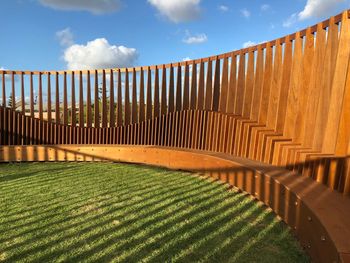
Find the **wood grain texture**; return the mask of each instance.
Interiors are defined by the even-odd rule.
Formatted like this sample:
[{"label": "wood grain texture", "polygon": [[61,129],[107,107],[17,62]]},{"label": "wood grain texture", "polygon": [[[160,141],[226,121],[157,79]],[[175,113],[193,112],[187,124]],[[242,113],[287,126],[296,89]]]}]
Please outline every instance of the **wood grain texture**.
[{"label": "wood grain texture", "polygon": [[249,118],[251,113],[252,100],[254,89],[255,66],[255,58],[254,51],[250,51],[249,53],[248,51],[248,61],[246,73],[245,86],[244,98],[243,101],[244,101],[243,106],[243,111],[242,113],[244,118]]},{"label": "wood grain texture", "polygon": [[236,93],[235,112],[236,114],[241,115],[243,114],[244,97],[245,91],[245,72],[246,66],[245,61],[246,53],[242,53],[244,52],[242,51],[239,56],[239,64],[238,73],[237,86]]},{"label": "wood grain texture", "polygon": [[226,108],[227,108],[227,113],[234,113],[235,111],[235,107],[237,91],[237,84],[236,86],[237,80],[237,57],[234,55],[232,55],[231,59],[230,74],[229,79],[228,96]]},{"label": "wood grain texture", "polygon": [[264,71],[263,78],[263,85],[261,95],[261,101],[259,111],[259,117],[258,119],[259,123],[266,124],[267,118],[268,107],[271,82],[273,66],[272,61],[272,48],[271,43],[268,42],[266,45],[266,50]]},{"label": "wood grain texture", "polygon": [[219,99],[219,111],[222,112],[227,112],[227,108],[228,92],[228,70],[228,58],[226,58],[225,60],[224,58],[223,64],[221,78],[220,101]]},{"label": "wood grain texture", "polygon": [[251,114],[250,118],[253,120],[258,120],[260,104],[262,99],[261,96],[263,80],[263,73],[264,67],[263,63],[264,61],[264,57],[263,50],[261,45],[259,45],[257,52],[254,83],[254,89],[252,97]]},{"label": "wood grain texture", "polygon": [[284,133],[288,138],[293,138],[295,125],[296,125],[296,120],[299,109],[299,103],[300,97],[306,95],[300,91],[300,85],[301,72],[302,54],[302,40],[299,32],[297,32],[295,41],[294,46],[293,59],[291,75],[290,80],[290,84],[287,102],[287,107],[284,128]]},{"label": "wood grain texture", "polygon": [[[279,40],[277,40],[276,43],[274,56],[273,69],[271,84],[269,99],[268,109],[267,114],[266,126],[271,129],[276,130],[277,123],[277,114],[280,97],[280,93],[282,78],[282,48],[281,44]],[[283,97],[286,94],[282,94]]]},{"label": "wood grain texture", "polygon": [[303,144],[308,147],[312,147],[315,128],[316,118],[316,109],[318,108],[318,104],[320,95],[321,78],[319,77],[323,71],[323,63],[325,51],[326,43],[326,33],[321,24],[319,24],[317,28],[317,34],[312,66],[310,84],[307,107],[306,106],[305,116],[306,114],[305,132]]},{"label": "wood grain texture", "polygon": [[340,33],[339,40],[339,44],[332,86],[332,92],[330,100],[329,109],[329,113],[327,121],[325,133],[322,150],[325,152],[329,152],[333,153],[335,150],[337,137],[336,135],[339,128],[340,121],[342,108],[343,104],[344,93],[346,81],[347,71],[349,65],[350,55],[350,20],[348,16],[348,12],[346,10],[343,14]]}]

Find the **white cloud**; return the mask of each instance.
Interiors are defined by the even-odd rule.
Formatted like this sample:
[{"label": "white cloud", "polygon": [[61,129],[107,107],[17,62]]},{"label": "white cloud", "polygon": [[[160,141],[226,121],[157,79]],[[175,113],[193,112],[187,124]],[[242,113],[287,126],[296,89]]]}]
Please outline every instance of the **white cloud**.
[{"label": "white cloud", "polygon": [[249,18],[251,15],[250,11],[245,8],[241,10],[240,9],[241,14],[246,18]]},{"label": "white cloud", "polygon": [[298,19],[300,20],[304,20],[313,17],[317,17],[328,16],[334,9],[337,5],[338,4],[343,2],[346,0],[307,0],[307,2],[303,10],[298,15]]},{"label": "white cloud", "polygon": [[285,27],[289,27],[296,23],[296,22],[311,18],[312,17],[317,17],[330,16],[333,11],[337,6],[337,5],[346,1],[347,0],[307,0],[307,2],[304,8],[301,12],[297,13],[293,13],[290,17],[283,21],[283,26]]},{"label": "white cloud", "polygon": [[121,4],[120,0],[39,0],[40,3],[45,6],[55,9],[59,10],[74,11],[86,11],[90,12],[94,14],[100,14],[113,12],[119,9],[121,5]]},{"label": "white cloud", "polygon": [[60,43],[60,45],[65,46],[70,46],[74,44],[74,39],[73,34],[70,29],[69,27],[62,30],[56,32],[56,36]]},{"label": "white cloud", "polygon": [[297,22],[297,13],[293,13],[291,16],[284,21],[283,22],[283,27],[289,27],[293,25],[293,24]]},{"label": "white cloud", "polygon": [[183,61],[190,61],[192,59],[190,57],[186,57],[181,60]]},{"label": "white cloud", "polygon": [[138,56],[136,49],[123,46],[110,45],[105,38],[97,38],[96,40],[90,41],[85,45],[81,45],[75,44],[67,48],[64,52],[64,57],[63,57],[67,64],[67,69],[96,69],[105,68],[124,67],[133,66]]},{"label": "white cloud", "polygon": [[252,41],[248,41],[244,43],[243,44],[243,48],[252,47],[250,46],[255,46],[256,44],[256,43]]},{"label": "white cloud", "polygon": [[229,11],[229,7],[225,5],[219,5],[218,8],[220,11],[225,12]]},{"label": "white cloud", "polygon": [[200,16],[201,10],[199,5],[201,0],[148,0],[149,3],[154,6],[158,10],[160,14],[166,17],[171,21],[176,23],[190,21],[196,19]]},{"label": "white cloud", "polygon": [[261,5],[261,10],[264,11],[268,11],[270,9],[270,5],[266,4],[262,4],[264,5]]},{"label": "white cloud", "polygon": [[208,39],[206,34],[202,33],[201,34],[191,35],[189,31],[186,31],[186,36],[183,40],[184,43],[189,44],[200,44],[206,42],[207,42]]}]

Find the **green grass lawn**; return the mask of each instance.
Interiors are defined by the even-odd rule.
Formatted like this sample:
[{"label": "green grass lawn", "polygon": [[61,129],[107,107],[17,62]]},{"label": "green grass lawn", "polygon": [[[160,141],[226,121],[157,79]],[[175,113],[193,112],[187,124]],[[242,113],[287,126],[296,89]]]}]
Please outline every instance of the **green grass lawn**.
[{"label": "green grass lawn", "polygon": [[286,225],[278,219],[271,211],[245,194],[232,190],[228,190],[228,186],[188,173],[137,165],[106,163],[22,163],[22,164],[0,164],[0,262],[59,262],[63,261],[76,262],[217,262],[305,262],[309,261]]}]

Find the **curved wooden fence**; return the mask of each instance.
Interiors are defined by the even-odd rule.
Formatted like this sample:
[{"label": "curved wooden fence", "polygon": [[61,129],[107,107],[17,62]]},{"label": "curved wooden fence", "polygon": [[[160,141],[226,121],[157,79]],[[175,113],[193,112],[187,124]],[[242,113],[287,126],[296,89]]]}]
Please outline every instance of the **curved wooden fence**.
[{"label": "curved wooden fence", "polygon": [[293,169],[345,194],[350,194],[350,168],[348,156],[350,152],[350,75],[349,71],[350,41],[349,10],[341,14],[299,32],[256,46],[206,58],[162,65],[117,69],[72,71],[0,71],[2,82],[1,132],[0,145],[73,144],[131,144],[154,145],[200,149],[227,153]]},{"label": "curved wooden fence", "polygon": [[[291,226],[315,261],[325,262],[350,260],[349,234],[350,228],[348,219],[350,202],[350,159],[350,10],[299,32],[255,46],[211,57],[162,65],[117,69],[62,71],[0,71],[1,81],[0,132],[0,161],[85,160],[106,159],[110,160],[133,161],[186,169],[204,169],[221,166],[232,167],[239,164],[245,172],[237,174],[237,170],[219,171],[221,175],[227,176],[227,182],[250,193],[267,204]],[[136,147],[136,145],[163,146],[158,148]],[[262,171],[260,165],[267,165]],[[286,172],[285,167],[293,172]]]}]

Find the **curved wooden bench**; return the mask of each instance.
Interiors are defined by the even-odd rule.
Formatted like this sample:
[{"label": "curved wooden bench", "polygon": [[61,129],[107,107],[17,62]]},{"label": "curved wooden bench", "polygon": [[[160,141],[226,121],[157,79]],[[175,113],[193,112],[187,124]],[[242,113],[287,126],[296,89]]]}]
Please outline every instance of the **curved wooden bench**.
[{"label": "curved wooden bench", "polygon": [[59,145],[55,146],[6,146],[0,147],[0,162],[45,161],[109,161],[138,163],[203,173],[236,187],[252,195],[268,206],[288,224],[299,239],[301,244],[315,262],[350,262],[350,199],[307,177],[301,176],[294,172],[283,168],[262,163],[221,153],[165,147],[145,146],[70,145],[69,145]]}]

